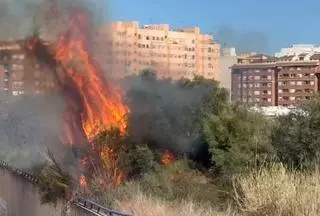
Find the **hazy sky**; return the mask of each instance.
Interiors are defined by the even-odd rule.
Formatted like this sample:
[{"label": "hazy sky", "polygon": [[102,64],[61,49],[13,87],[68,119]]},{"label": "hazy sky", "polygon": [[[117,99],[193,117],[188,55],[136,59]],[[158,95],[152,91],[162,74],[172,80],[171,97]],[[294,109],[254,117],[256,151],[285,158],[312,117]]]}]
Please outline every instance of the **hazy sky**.
[{"label": "hazy sky", "polygon": [[202,32],[215,33],[219,40],[236,46],[243,51],[255,51],[273,53],[277,51],[281,48],[296,43],[309,43],[320,44],[320,29],[319,25],[320,17],[320,0],[211,0],[110,0],[110,6],[111,16],[113,20],[138,20],[141,24],[156,23],[168,23],[173,27],[193,26],[197,25],[202,28]]}]

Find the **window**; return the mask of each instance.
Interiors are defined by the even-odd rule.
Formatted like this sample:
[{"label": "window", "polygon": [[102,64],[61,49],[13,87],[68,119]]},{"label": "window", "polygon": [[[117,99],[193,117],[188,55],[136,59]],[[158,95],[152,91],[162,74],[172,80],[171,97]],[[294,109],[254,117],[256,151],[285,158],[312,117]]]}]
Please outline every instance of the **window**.
[{"label": "window", "polygon": [[260,95],[260,91],[254,91],[254,95]]},{"label": "window", "polygon": [[298,81],[297,84],[299,86],[303,85],[302,84],[302,81]]},{"label": "window", "polygon": [[149,36],[146,36],[146,40],[149,40]]},{"label": "window", "polygon": [[290,100],[293,101],[295,100],[295,97],[291,96],[293,97],[290,97]]},{"label": "window", "polygon": [[295,89],[290,89],[289,92],[291,93],[295,93]]},{"label": "window", "polygon": [[256,80],[260,80],[260,76],[255,76],[254,79]]},{"label": "window", "polygon": [[284,100],[289,100],[289,97],[288,96],[284,96],[283,99]]},{"label": "window", "polygon": [[270,76],[268,76],[267,79],[270,80],[273,78]]},{"label": "window", "polygon": [[296,84],[293,80],[292,82],[291,80],[290,85],[294,86]]}]

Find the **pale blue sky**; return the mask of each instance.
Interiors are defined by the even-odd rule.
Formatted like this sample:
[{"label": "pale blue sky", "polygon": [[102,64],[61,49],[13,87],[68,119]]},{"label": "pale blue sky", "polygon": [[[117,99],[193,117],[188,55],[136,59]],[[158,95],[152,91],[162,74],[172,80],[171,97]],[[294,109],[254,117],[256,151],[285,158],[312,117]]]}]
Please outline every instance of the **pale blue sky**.
[{"label": "pale blue sky", "polygon": [[320,0],[266,0],[262,1],[256,0],[173,0],[110,0],[109,10],[112,20],[138,20],[141,24],[156,23],[169,23],[172,27],[197,26],[201,27],[203,32],[214,33],[219,40],[236,46],[243,51],[253,51],[273,53],[284,47],[294,43],[311,43],[320,44]]}]

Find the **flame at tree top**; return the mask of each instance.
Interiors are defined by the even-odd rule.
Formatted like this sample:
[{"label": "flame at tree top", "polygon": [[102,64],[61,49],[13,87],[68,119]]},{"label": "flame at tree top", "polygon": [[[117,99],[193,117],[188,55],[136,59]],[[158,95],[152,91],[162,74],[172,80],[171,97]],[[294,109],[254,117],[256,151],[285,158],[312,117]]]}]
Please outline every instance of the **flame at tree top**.
[{"label": "flame at tree top", "polygon": [[[63,23],[68,31],[61,34],[56,40],[49,43],[50,47],[49,49],[50,57],[54,59],[55,64],[58,63],[57,78],[63,90],[67,107],[63,117],[65,124],[65,130],[67,142],[71,144],[76,144],[81,140],[79,133],[86,138],[89,142],[93,142],[95,136],[103,130],[113,127],[119,129],[121,134],[126,133],[127,125],[127,115],[130,111],[123,102],[121,89],[116,86],[115,83],[109,82],[105,79],[101,70],[95,63],[91,57],[88,48],[90,38],[89,31],[91,23],[91,15],[88,10],[72,7],[67,9],[68,15],[68,21]],[[104,166],[98,167],[103,170],[108,174],[112,173],[113,185],[119,185],[124,176],[123,172],[117,167],[117,155],[112,149],[102,150],[97,155]],[[36,45],[42,44],[38,38],[34,40],[30,40],[27,46],[29,50],[33,51],[38,57],[42,57],[42,54],[36,54]],[[85,176],[80,176],[80,185],[85,187],[87,183]],[[53,2],[54,7],[50,9],[57,13],[58,9],[56,5],[58,0],[48,0]],[[92,153],[100,148],[91,147]]]},{"label": "flame at tree top", "polygon": [[[82,108],[81,119],[83,129],[88,140],[91,140],[102,129],[113,127],[118,127],[123,134],[126,130],[127,125],[126,116],[129,111],[127,107],[122,102],[121,90],[111,83],[106,83],[100,70],[93,62],[86,47],[87,38],[85,32],[87,23],[85,14],[81,11],[75,11],[72,15],[69,24],[72,32],[76,37],[65,35],[61,36],[55,46],[54,53],[56,60],[61,63],[66,75],[72,82],[72,83],[79,93],[82,103]],[[74,61],[77,65],[77,67],[72,66]]]}]

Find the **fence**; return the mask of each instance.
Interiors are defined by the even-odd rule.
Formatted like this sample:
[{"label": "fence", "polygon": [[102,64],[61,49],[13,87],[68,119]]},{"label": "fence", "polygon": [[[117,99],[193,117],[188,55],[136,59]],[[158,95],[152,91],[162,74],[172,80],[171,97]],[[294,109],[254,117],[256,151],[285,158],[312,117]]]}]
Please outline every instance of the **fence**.
[{"label": "fence", "polygon": [[[63,205],[62,201],[55,205],[40,204],[41,202],[37,187],[37,180],[34,176],[15,168],[9,166],[6,162],[0,161],[0,216],[44,216],[42,215],[51,216],[61,216],[61,212]],[[131,216],[131,215],[118,212],[103,207],[82,197],[78,197],[75,201],[71,209],[71,216],[91,216],[96,215],[101,216]]]}]

